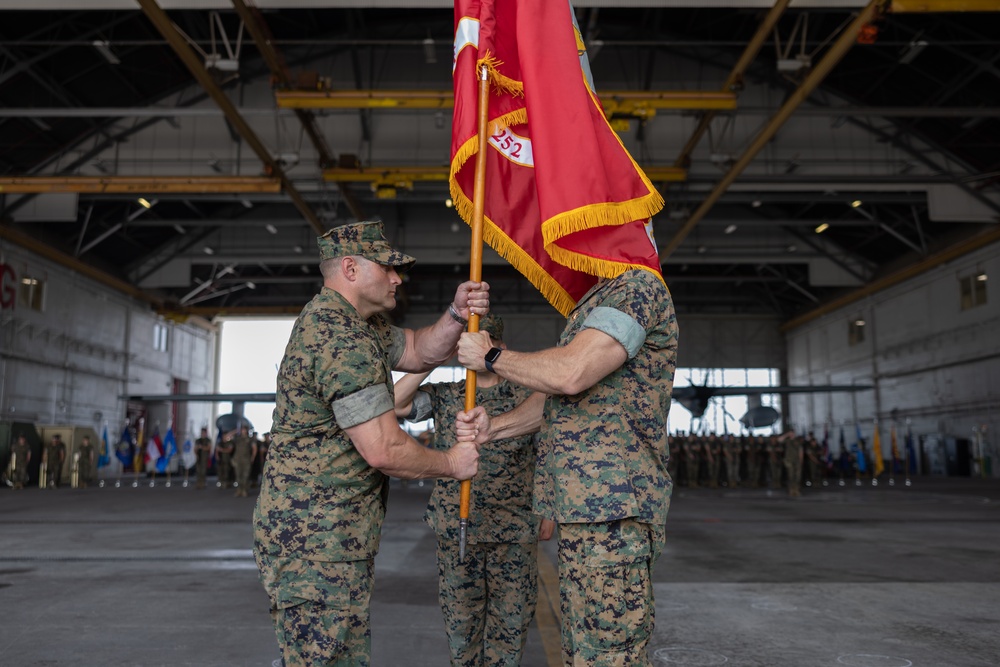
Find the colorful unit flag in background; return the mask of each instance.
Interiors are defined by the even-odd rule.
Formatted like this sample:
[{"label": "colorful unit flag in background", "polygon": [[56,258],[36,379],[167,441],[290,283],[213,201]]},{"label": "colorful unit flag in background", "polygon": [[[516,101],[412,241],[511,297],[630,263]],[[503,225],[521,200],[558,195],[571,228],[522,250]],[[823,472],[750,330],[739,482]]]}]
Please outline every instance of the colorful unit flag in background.
[{"label": "colorful unit flag in background", "polygon": [[182,445],[181,456],[184,469],[188,469],[196,465],[197,457],[194,449],[194,445],[189,435]]},{"label": "colorful unit flag in background", "polygon": [[884,463],[882,455],[878,423],[876,421],[874,425],[873,446],[873,475],[877,477],[879,475],[884,471]]},{"label": "colorful unit flag in background", "polygon": [[134,456],[135,446],[128,423],[126,423],[124,427],[115,451],[115,455],[121,463],[123,467],[131,464]]},{"label": "colorful unit flag in background", "polygon": [[[171,458],[177,453],[177,447],[176,440],[172,425],[170,425],[163,440],[162,447],[162,453],[156,462],[156,470],[161,473],[166,472]],[[154,434],[154,439],[157,437]]]},{"label": "colorful unit flag in background", "polygon": [[145,464],[158,461],[163,450],[162,445],[162,440],[159,431],[158,423],[154,425],[154,429],[152,437],[148,439],[145,455]]},{"label": "colorful unit flag in background", "polygon": [[651,216],[663,208],[663,200],[607,122],[594,88],[585,49],[569,0],[455,0],[454,118],[452,136],[451,191],[458,213],[471,225],[477,144],[478,72],[487,65],[491,90],[488,113],[489,129],[483,238],[541,291],[564,316],[596,281],[595,276],[613,277],[630,268],[643,268],[661,275],[659,258],[652,234]]},{"label": "colorful unit flag in background", "polygon": [[103,468],[110,464],[111,458],[111,450],[110,446],[107,422],[105,420],[103,427],[101,438],[101,447],[97,462],[97,468]]}]

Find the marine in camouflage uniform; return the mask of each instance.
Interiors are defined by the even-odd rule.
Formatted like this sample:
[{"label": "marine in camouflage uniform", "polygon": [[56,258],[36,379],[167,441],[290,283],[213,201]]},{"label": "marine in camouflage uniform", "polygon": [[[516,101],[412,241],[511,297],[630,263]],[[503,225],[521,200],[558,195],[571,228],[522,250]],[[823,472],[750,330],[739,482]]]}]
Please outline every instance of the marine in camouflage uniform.
[{"label": "marine in camouflage uniform", "polygon": [[781,479],[783,455],[783,447],[777,436],[773,435],[767,439],[765,448],[769,477],[768,484],[768,488],[773,490],[781,488]]},{"label": "marine in camouflage uniform", "polygon": [[232,438],[233,453],[232,458],[236,479],[237,486],[236,497],[247,497],[250,480],[250,473],[253,460],[257,453],[257,446],[256,439],[249,434],[249,428],[244,424],[240,429],[240,434]]},{"label": "marine in camouflage uniform", "polygon": [[801,478],[803,458],[804,440],[790,431],[781,437],[783,444],[783,462],[787,475],[788,492],[790,497],[800,497]]},{"label": "marine in camouflage uniform", "polygon": [[28,468],[31,458],[31,448],[25,437],[21,435],[12,447],[12,481],[14,489],[23,489],[28,481]]},{"label": "marine in camouflage uniform", "polygon": [[66,448],[59,435],[53,435],[50,442],[45,446],[43,456],[43,462],[46,466],[46,487],[51,488],[56,488],[60,485],[63,462],[66,456]]},{"label": "marine in camouflage uniform", "polygon": [[[677,352],[677,324],[669,292],[656,273],[635,269],[599,283],[578,302],[556,348],[534,353],[504,352],[490,361],[496,374],[539,391],[515,411],[489,419],[481,408],[459,415],[459,437],[471,435],[480,441],[513,435],[541,421],[541,438],[535,476],[534,509],[537,514],[554,518],[560,526],[559,567],[563,658],[566,665],[650,665],[647,647],[652,634],[654,609],[651,570],[662,550],[672,485],[667,469],[667,420]],[[466,334],[459,343],[459,362],[473,370],[483,370],[489,341],[481,334]]]},{"label": "marine in camouflage uniform", "polygon": [[722,459],[722,443],[714,433],[708,436],[707,441],[705,441],[704,448],[707,454],[707,462],[708,482],[710,488],[718,488],[719,480],[719,472]]},{"label": "marine in camouflage uniform", "polygon": [[93,474],[95,455],[95,449],[88,436],[84,436],[80,445],[77,449],[79,456],[77,471],[77,482],[78,488],[86,488]]},{"label": "marine in camouflage uniform", "polygon": [[470,477],[475,474],[477,455],[474,443],[460,443],[446,453],[425,449],[398,428],[393,410],[391,369],[422,372],[450,358],[471,308],[484,315],[488,307],[488,285],[469,282],[459,286],[449,312],[433,325],[415,332],[391,326],[385,313],[395,306],[395,289],[401,282],[395,268],[412,265],[413,259],[390,248],[378,221],[337,227],[318,239],[325,286],[297,318],[279,370],[271,445],[254,514],[254,554],[268,598],[277,636],[286,667],[322,665],[365,667],[370,664],[369,606],[380,533],[388,492],[388,474],[399,477]]},{"label": "marine in camouflage uniform", "polygon": [[761,470],[761,465],[766,455],[766,447],[763,437],[759,436],[755,437],[748,437],[746,440],[747,472],[748,470],[746,485],[752,488],[757,488],[760,482]]},{"label": "marine in camouflage uniform", "polygon": [[741,440],[729,434],[723,436],[722,448],[726,467],[726,480],[727,488],[732,489],[738,485],[739,479],[740,458],[742,447]]},{"label": "marine in camouflage uniform", "polygon": [[[459,559],[459,513],[460,483],[454,480],[438,480],[432,493],[424,518],[436,533],[439,580],[439,599],[449,640],[452,667],[519,666],[537,599],[537,544],[541,519],[532,513],[531,497],[535,463],[534,436],[526,435],[496,441],[482,451],[477,475],[472,481],[465,562]],[[433,418],[437,433],[434,442],[438,448],[445,448],[455,441],[455,419],[465,402],[465,381],[418,385],[426,374],[406,376],[396,383],[397,414],[415,422]],[[485,372],[477,377],[476,403],[493,415],[510,411],[525,400],[532,392]],[[480,322],[480,329],[488,332],[496,345],[503,337],[503,321],[492,313]]]},{"label": "marine in camouflage uniform", "polygon": [[700,447],[694,435],[688,435],[683,441],[682,447],[683,451],[683,461],[684,479],[687,486],[693,488],[698,486],[700,459],[699,455]]},{"label": "marine in camouflage uniform", "polygon": [[218,482],[219,486],[224,489],[229,489],[232,485],[233,479],[232,458],[234,447],[232,440],[232,434],[222,438],[216,448],[216,466]]},{"label": "marine in camouflage uniform", "polygon": [[207,471],[211,455],[213,441],[208,436],[208,432],[207,428],[202,428],[200,437],[195,442],[196,466],[196,488],[201,489],[205,488]]}]

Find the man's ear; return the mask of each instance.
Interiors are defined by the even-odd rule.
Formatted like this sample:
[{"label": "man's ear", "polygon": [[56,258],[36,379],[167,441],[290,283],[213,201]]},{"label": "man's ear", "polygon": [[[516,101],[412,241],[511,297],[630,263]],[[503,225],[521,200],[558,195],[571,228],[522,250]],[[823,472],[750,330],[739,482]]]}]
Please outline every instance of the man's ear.
[{"label": "man's ear", "polygon": [[341,258],[340,266],[341,272],[346,279],[352,282],[357,279],[360,267],[354,256],[346,256]]}]

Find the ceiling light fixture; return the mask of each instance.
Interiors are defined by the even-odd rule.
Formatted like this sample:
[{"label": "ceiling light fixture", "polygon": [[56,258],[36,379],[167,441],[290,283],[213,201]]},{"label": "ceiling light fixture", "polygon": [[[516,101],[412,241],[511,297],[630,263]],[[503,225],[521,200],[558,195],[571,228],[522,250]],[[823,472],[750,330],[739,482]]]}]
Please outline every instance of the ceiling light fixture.
[{"label": "ceiling light fixture", "polygon": [[924,40],[915,40],[910,42],[906,49],[901,54],[899,60],[899,64],[909,64],[928,46],[928,42]]},{"label": "ceiling light fixture", "polygon": [[249,199],[245,198],[242,198],[238,201],[240,201],[241,205],[248,209],[249,209],[253,208],[253,204]]},{"label": "ceiling light fixture", "polygon": [[271,235],[276,234],[277,234],[277,229],[273,224],[269,223],[265,225],[266,232],[267,230]]},{"label": "ceiling light fixture", "polygon": [[728,235],[734,233],[737,229],[737,225],[735,224],[730,224],[725,228],[724,233]]},{"label": "ceiling light fixture", "polygon": [[855,326],[862,327],[866,324],[865,320],[859,317],[859,318],[854,321]]},{"label": "ceiling light fixture", "polygon": [[827,230],[830,226],[829,223],[824,222],[817,226],[814,230],[816,234],[820,234]]},{"label": "ceiling light fixture", "polygon": [[214,249],[209,246],[205,246],[202,251],[207,255],[214,255],[215,253]]},{"label": "ceiling light fixture", "polygon": [[435,42],[432,37],[429,36],[423,40],[423,47],[425,58],[425,62],[428,64],[435,64],[437,61],[436,57]]},{"label": "ceiling light fixture", "polygon": [[858,208],[862,206],[863,202],[859,199],[852,201],[850,205],[854,208]]},{"label": "ceiling light fixture", "polygon": [[139,197],[137,200],[138,204],[144,208],[149,209],[153,206],[153,203],[143,197]]},{"label": "ceiling light fixture", "polygon": [[186,230],[179,224],[174,224],[173,227],[179,234],[186,234]]},{"label": "ceiling light fixture", "polygon": [[105,40],[96,40],[91,43],[94,47],[109,64],[116,65],[122,64],[120,60],[114,52],[110,48],[110,43]]},{"label": "ceiling light fixture", "polygon": [[984,272],[980,272],[976,277],[977,281],[984,282],[986,282],[988,278],[987,274]]},{"label": "ceiling light fixture", "polygon": [[756,199],[751,202],[751,206],[754,208],[759,208],[762,204],[761,200],[757,199]]}]

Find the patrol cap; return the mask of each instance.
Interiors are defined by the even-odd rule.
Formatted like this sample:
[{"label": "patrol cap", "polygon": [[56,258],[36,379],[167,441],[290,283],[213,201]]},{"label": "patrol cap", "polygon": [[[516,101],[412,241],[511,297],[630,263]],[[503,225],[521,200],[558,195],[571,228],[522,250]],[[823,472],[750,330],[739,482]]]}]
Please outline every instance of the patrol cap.
[{"label": "patrol cap", "polygon": [[488,332],[493,340],[502,340],[504,332],[504,324],[502,319],[497,315],[491,312],[480,318],[479,330]]},{"label": "patrol cap", "polygon": [[392,248],[385,237],[382,221],[363,221],[333,228],[317,239],[321,261],[338,257],[356,255],[364,257],[381,265],[399,267],[403,270],[410,268],[416,261],[416,259]]}]

